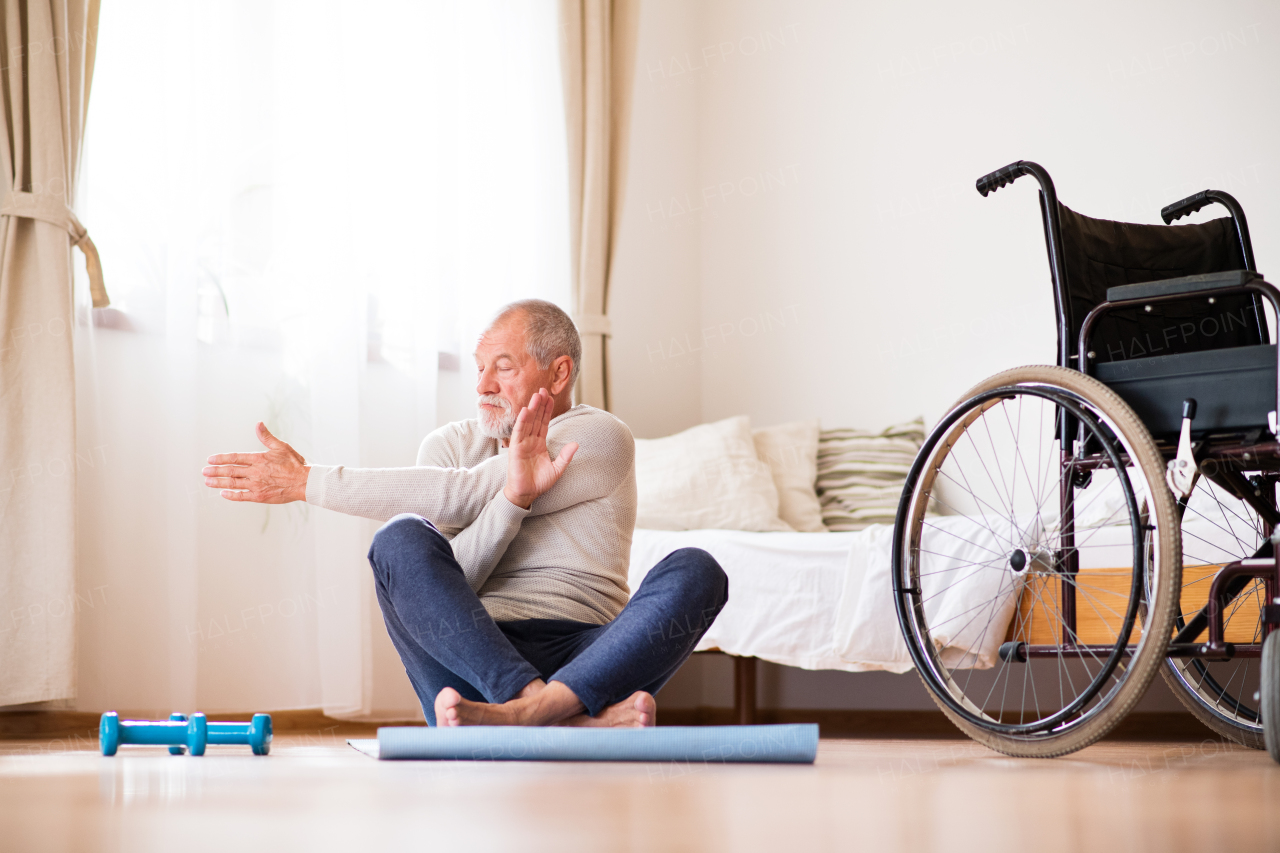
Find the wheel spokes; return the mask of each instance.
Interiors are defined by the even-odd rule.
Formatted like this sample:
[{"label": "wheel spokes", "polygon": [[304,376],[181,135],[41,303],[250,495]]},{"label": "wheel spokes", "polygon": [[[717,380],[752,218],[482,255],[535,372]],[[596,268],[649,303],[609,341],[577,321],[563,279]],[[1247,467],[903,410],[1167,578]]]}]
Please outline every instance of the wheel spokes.
[{"label": "wheel spokes", "polygon": [[[931,671],[938,683],[966,713],[995,729],[1023,728],[1044,722],[1056,729],[1069,725],[1103,702],[1125,671],[1116,665],[1126,651],[1121,633],[1138,608],[1133,556],[1146,546],[1133,535],[1139,528],[1133,488],[1127,492],[1114,477],[1114,495],[1105,492],[1106,472],[1095,478],[1095,493],[1082,497],[1068,479],[1074,469],[1064,468],[1054,430],[1061,404],[1045,395],[1011,394],[993,404],[979,402],[935,448],[916,499],[919,522],[912,527],[904,588],[918,590],[908,605]],[[1018,643],[1034,647],[1036,657],[1020,664],[993,652],[994,647]],[[1064,508],[1079,518],[1069,546],[1062,515]],[[1082,569],[1073,577],[1056,570],[1071,555]],[[1062,610],[1064,593],[1076,599],[1075,622]],[[1042,707],[1046,685],[1052,684],[1058,706]],[[1118,446],[1093,425],[1095,442]],[[956,560],[957,548],[982,556]],[[1118,555],[1117,565],[1094,566]],[[1115,507],[1106,503],[1118,494],[1122,500]]]}]

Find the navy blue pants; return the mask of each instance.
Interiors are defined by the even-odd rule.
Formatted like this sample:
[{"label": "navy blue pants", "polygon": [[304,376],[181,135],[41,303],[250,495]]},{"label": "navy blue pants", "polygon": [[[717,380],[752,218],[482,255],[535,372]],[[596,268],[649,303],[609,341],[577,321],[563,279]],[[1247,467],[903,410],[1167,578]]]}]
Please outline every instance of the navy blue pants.
[{"label": "navy blue pants", "polygon": [[469,700],[493,703],[509,701],[533,680],[559,681],[571,689],[592,715],[640,690],[655,694],[686,660],[728,599],[727,576],[712,556],[699,548],[675,550],[652,569],[619,615],[605,626],[553,618],[494,622],[468,584],[447,540],[427,519],[405,513],[390,520],[375,535],[369,554],[384,622],[421,703],[428,724],[435,725],[434,700],[443,687],[452,687]]}]

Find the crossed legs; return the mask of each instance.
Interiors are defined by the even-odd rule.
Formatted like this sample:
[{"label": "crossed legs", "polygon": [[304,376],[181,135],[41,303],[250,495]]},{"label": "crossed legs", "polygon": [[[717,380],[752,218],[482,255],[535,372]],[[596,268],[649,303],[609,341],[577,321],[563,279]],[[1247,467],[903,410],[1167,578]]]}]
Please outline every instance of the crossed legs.
[{"label": "crossed legs", "polygon": [[495,623],[468,585],[447,541],[422,517],[401,514],[387,523],[376,535],[369,554],[385,623],[431,725],[653,725],[656,715],[655,693],[687,658],[727,600],[727,578],[710,554],[695,548],[675,551],[653,569],[616,620],[602,626],[553,619]]}]

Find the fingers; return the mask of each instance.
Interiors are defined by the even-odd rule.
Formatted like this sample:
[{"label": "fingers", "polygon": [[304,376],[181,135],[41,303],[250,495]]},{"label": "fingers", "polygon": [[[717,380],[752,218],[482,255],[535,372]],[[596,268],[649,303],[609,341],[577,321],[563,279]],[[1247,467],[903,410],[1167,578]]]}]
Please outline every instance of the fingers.
[{"label": "fingers", "polygon": [[527,407],[530,414],[530,418],[528,424],[528,435],[533,438],[540,433],[543,416],[543,403],[541,391],[534,393],[531,397]]},{"label": "fingers", "polygon": [[247,478],[237,477],[205,477],[205,485],[210,488],[229,489],[245,489],[249,487],[250,482]]},{"label": "fingers", "polygon": [[248,491],[225,489],[220,492],[220,496],[225,499],[238,502],[253,502],[253,499]]},{"label": "fingers", "polygon": [[242,478],[247,476],[250,470],[249,466],[233,465],[228,465],[224,466],[208,466],[202,469],[202,475],[207,478],[218,477],[225,477]]},{"label": "fingers", "polygon": [[532,417],[529,406],[524,406],[519,412],[509,442],[509,446],[515,445],[522,441],[528,430],[528,426],[529,422]]},{"label": "fingers", "polygon": [[532,395],[527,408],[530,414],[526,429],[525,436],[532,439],[545,441],[551,413],[554,404],[545,389],[540,389]]},{"label": "fingers", "polygon": [[527,439],[545,439],[554,406],[554,402],[544,387],[533,394],[526,406],[522,407],[518,416],[509,443],[514,444]]},{"label": "fingers", "polygon": [[210,465],[240,465],[244,466],[251,465],[261,461],[266,454],[259,452],[253,453],[236,453],[218,454],[208,457],[207,462]]},{"label": "fingers", "polygon": [[539,392],[541,404],[541,416],[538,435],[545,441],[548,434],[549,426],[554,408],[554,401],[544,387]]}]

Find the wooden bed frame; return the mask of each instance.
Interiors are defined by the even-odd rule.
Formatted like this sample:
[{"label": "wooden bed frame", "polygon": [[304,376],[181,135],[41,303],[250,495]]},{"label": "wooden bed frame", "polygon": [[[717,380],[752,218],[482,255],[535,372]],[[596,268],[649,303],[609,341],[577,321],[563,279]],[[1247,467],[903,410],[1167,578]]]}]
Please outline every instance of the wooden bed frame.
[{"label": "wooden bed frame", "polygon": [[737,725],[754,725],[757,720],[757,658],[733,655],[716,648],[696,652],[702,654],[719,654],[731,657],[734,663],[734,720]]}]

